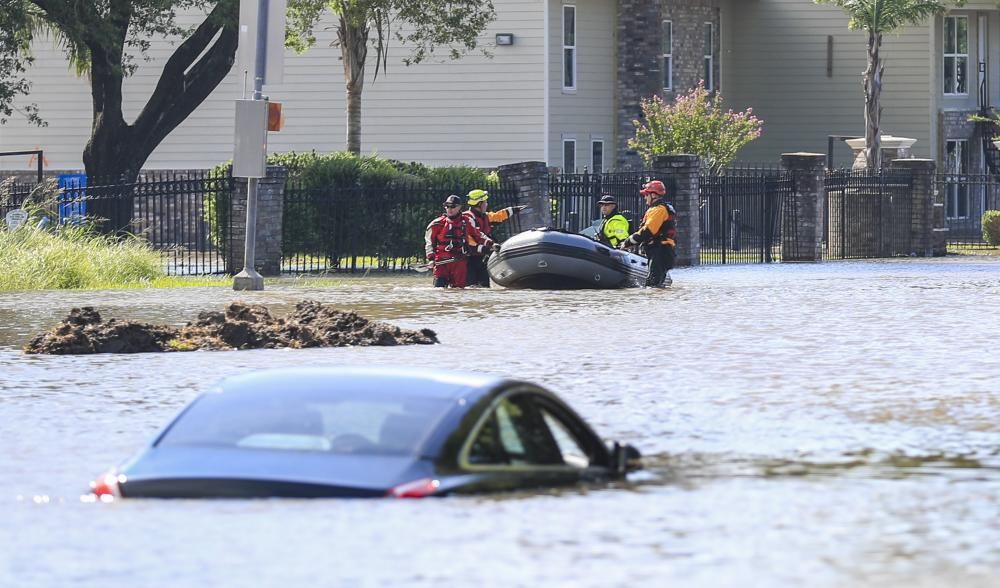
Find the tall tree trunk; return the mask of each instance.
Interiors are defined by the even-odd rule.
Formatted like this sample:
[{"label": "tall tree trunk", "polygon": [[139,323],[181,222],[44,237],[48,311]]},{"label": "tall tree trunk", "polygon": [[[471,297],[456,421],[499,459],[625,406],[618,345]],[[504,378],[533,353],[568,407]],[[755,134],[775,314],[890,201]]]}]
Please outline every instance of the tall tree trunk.
[{"label": "tall tree trunk", "polygon": [[364,82],[365,62],[367,54],[369,29],[364,19],[355,18],[351,15],[341,14],[337,33],[344,67],[346,84],[347,150],[354,154],[361,154],[361,120],[362,94]]},{"label": "tall tree trunk", "polygon": [[878,170],[881,164],[880,122],[881,112],[880,98],[884,66],[879,53],[883,35],[869,30],[868,47],[868,61],[863,77],[863,84],[865,99],[865,155],[867,170]]},{"label": "tall tree trunk", "polygon": [[[89,185],[105,185],[132,181],[140,171],[134,164],[134,154],[131,149],[131,129],[124,119],[122,87],[124,76],[122,68],[122,46],[110,50],[93,42],[89,47],[91,54],[91,74],[93,112],[91,137],[85,147],[83,157]],[[91,191],[88,195],[86,215],[100,220],[100,229],[106,232],[113,232],[127,228],[131,220],[131,198]]]},{"label": "tall tree trunk", "polygon": [[[105,41],[90,42],[93,115],[92,134],[84,150],[83,158],[89,185],[129,183],[136,179],[147,159],[169,133],[185,120],[210,94],[227,75],[234,62],[237,43],[238,2],[218,2],[213,10],[197,29],[177,47],[166,63],[153,93],[134,123],[130,125],[124,119],[122,86],[124,79],[122,56],[125,38],[128,28],[128,3],[120,0],[116,3],[118,18],[113,20],[118,37],[109,51]],[[129,228],[132,215],[132,194],[110,191],[106,194],[91,193],[86,214],[106,219],[101,228],[108,233]]]}]

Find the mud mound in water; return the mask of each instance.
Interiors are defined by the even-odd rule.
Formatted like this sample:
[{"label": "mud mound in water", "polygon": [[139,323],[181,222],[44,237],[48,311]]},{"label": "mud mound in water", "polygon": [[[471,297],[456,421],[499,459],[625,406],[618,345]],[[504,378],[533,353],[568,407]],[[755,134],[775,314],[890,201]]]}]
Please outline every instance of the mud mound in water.
[{"label": "mud mound in water", "polygon": [[185,351],[203,349],[299,348],[329,346],[376,346],[438,343],[436,333],[428,329],[414,331],[366,319],[353,312],[339,311],[314,301],[301,301],[289,316],[276,319],[265,306],[235,302],[229,304],[223,312],[203,312],[194,320],[181,328],[112,319],[105,322],[93,307],[75,308],[57,327],[32,339],[24,348],[26,353],[41,354],[135,353],[161,351]]}]

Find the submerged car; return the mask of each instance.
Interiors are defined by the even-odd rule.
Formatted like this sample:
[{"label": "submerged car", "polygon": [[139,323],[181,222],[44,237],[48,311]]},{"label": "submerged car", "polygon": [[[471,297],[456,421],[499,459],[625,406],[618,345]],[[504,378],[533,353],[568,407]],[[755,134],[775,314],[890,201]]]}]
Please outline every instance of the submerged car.
[{"label": "submerged car", "polygon": [[437,371],[376,368],[311,368],[264,371],[228,379],[193,399],[139,455],[91,484],[92,495],[104,500],[125,497],[193,498],[304,497],[419,497],[561,486],[618,479],[640,466],[638,452],[629,445],[606,445],[582,418],[554,394],[534,384],[511,379]]}]

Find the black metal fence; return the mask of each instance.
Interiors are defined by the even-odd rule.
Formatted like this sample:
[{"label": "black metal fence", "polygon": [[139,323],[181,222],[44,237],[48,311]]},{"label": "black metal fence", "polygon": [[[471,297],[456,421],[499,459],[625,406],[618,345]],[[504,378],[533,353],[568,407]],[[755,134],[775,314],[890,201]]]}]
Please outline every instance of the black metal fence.
[{"label": "black metal fence", "polygon": [[700,176],[700,221],[701,261],[702,265],[748,263],[769,263],[780,259],[782,214],[785,199],[792,192],[792,179],[786,171],[773,167],[730,168],[717,173],[705,172]]},{"label": "black metal fence", "polygon": [[[233,223],[242,223],[244,218],[232,218],[233,178],[197,173],[147,173],[132,182],[93,182],[89,185],[19,184],[5,183],[0,191],[0,217],[29,201],[43,207],[55,225],[104,219],[105,227],[123,229],[144,239],[163,253],[165,270],[169,275],[220,274],[236,271],[231,262]],[[282,234],[283,272],[405,271],[422,262],[425,226],[442,212],[442,202],[449,193],[464,196],[471,188],[489,189],[491,210],[521,203],[515,186],[494,180],[485,185],[430,186],[422,184],[391,184],[377,187],[315,188],[290,181],[285,185]],[[795,191],[791,175],[777,167],[754,167],[703,173],[700,178],[701,264],[765,263],[780,260],[782,232],[797,226],[785,201]],[[889,170],[872,172],[844,170],[827,171],[824,216],[824,259],[887,257],[911,253],[912,181],[908,173]],[[566,174],[549,176],[549,201],[554,227],[573,232],[584,231],[600,216],[595,202],[605,193],[614,196],[635,229],[645,209],[639,189],[656,175],[644,171],[595,174]],[[936,187],[943,196],[951,245],[983,247],[981,220],[983,211],[1000,209],[1000,182],[990,176],[939,174]],[[518,216],[494,227],[494,234],[500,241],[522,229]],[[676,185],[668,180],[668,194],[675,194]]]},{"label": "black metal fence", "polygon": [[[488,190],[490,209],[496,210],[519,203],[516,190],[510,185],[495,181],[486,185],[438,186],[394,184],[380,187],[310,188],[293,181],[286,185],[283,215],[282,271],[294,273],[323,272],[407,271],[416,263],[423,263],[425,230],[430,221],[443,213],[443,201],[450,194],[457,194],[464,200],[469,190],[479,188]],[[493,236],[501,241],[509,235],[520,231],[519,219],[515,215],[507,222],[494,225]]]},{"label": "black metal fence", "polygon": [[231,194],[233,183],[230,177],[213,177],[207,172],[163,173],[149,172],[130,182],[112,182],[98,181],[85,185],[65,185],[60,188],[56,184],[12,185],[4,202],[0,203],[0,213],[24,206],[30,197],[33,206],[54,226],[87,223],[97,224],[109,232],[127,232],[147,241],[154,248],[162,252],[165,272],[172,275],[227,274],[224,253],[231,239],[230,214],[219,214],[219,205],[229,206],[229,198],[219,196]]},{"label": "black metal fence", "polygon": [[860,170],[839,169],[826,171],[826,202],[824,218],[824,259],[875,258],[911,254],[912,180],[910,174],[888,170]]},{"label": "black metal fence", "polygon": [[[643,185],[655,177],[651,172],[612,172],[601,174],[570,174],[550,175],[549,180],[549,192],[553,227],[572,232],[580,232],[595,224],[601,217],[597,202],[604,195],[611,195],[618,201],[618,211],[628,218],[633,229],[637,227],[646,209],[643,198],[639,192]],[[673,182],[666,182],[668,196],[674,192]]]},{"label": "black metal fence", "polygon": [[945,225],[948,229],[947,242],[950,247],[967,248],[979,248],[992,247],[983,239],[982,218],[984,213],[991,210],[1000,210],[1000,180],[990,174],[983,175],[967,174],[937,174],[936,179],[936,187],[944,207]]},{"label": "black metal fence", "polygon": [[34,191],[40,187],[39,184],[8,182],[4,182],[0,187],[0,220],[6,217],[9,212],[15,209],[21,208],[24,204],[31,196]]}]

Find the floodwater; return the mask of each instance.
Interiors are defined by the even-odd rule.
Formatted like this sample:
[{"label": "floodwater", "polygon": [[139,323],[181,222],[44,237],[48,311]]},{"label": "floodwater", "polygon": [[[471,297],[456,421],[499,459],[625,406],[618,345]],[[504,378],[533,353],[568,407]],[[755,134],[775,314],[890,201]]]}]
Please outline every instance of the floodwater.
[{"label": "floodwater", "polygon": [[[589,291],[433,290],[425,277],[349,279],[334,287],[286,284],[239,296],[223,287],[161,291],[63,292],[0,294],[0,587],[200,586],[592,586],[987,587],[1000,585],[1000,257],[943,259],[705,268],[674,271],[674,286],[663,290]],[[94,504],[79,501],[90,479],[133,454],[206,382],[259,367],[356,364],[463,367],[532,380],[558,392],[606,437],[634,443],[647,457],[648,470],[619,486],[417,501],[374,500],[140,501]],[[281,308],[307,297],[406,327],[435,329],[443,343],[436,346],[177,353],[123,356],[25,357],[18,348],[32,335],[55,324],[72,306],[95,305],[105,316],[179,324],[237,298]]]}]

